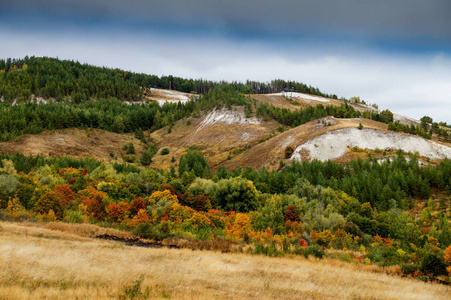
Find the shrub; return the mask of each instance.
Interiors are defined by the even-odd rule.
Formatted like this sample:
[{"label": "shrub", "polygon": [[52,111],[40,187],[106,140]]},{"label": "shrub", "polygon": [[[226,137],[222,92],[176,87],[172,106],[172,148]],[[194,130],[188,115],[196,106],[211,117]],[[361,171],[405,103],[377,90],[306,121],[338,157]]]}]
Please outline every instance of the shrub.
[{"label": "shrub", "polygon": [[440,275],[446,275],[447,273],[446,269],[446,265],[442,259],[437,255],[432,253],[427,253],[424,257],[421,263],[420,271],[424,274],[435,276]]},{"label": "shrub", "polygon": [[66,185],[57,185],[53,190],[61,197],[63,201],[66,205],[68,204],[75,199],[73,191]]},{"label": "shrub", "polygon": [[313,246],[309,246],[305,249],[304,254],[305,257],[308,258],[308,256],[312,255],[317,258],[321,258],[320,259],[325,255],[325,251],[318,245],[311,245]]},{"label": "shrub", "polygon": [[444,258],[445,262],[451,265],[451,245],[447,247],[444,252]]},{"label": "shrub", "polygon": [[127,148],[126,153],[127,154],[132,155],[136,154],[136,151],[134,147],[133,143],[130,143]]},{"label": "shrub", "polygon": [[44,193],[43,193],[34,206],[33,210],[37,213],[42,215],[47,214],[52,210],[55,214],[57,218],[61,218],[65,206],[62,197],[54,191],[52,190],[53,191],[48,191]]},{"label": "shrub", "polygon": [[67,211],[67,212],[64,219],[68,221],[70,223],[82,223],[86,216],[79,210],[74,210],[76,211],[71,210],[69,211]]},{"label": "shrub", "polygon": [[134,281],[132,285],[128,286],[127,285],[123,286],[123,290],[122,294],[120,294],[118,298],[121,299],[145,299],[149,298],[150,290],[148,287],[144,292],[141,291],[141,287],[142,283],[144,280],[144,274],[141,274],[138,278],[138,279]]},{"label": "shrub", "polygon": [[165,155],[169,154],[169,149],[166,147],[161,150],[161,155]]},{"label": "shrub", "polygon": [[113,221],[120,223],[128,218],[130,211],[130,207],[128,203],[121,201],[117,202],[119,203],[112,202],[106,207],[106,211],[110,219]]},{"label": "shrub", "polygon": [[134,155],[124,155],[124,159],[126,162],[133,163],[136,161],[136,156]]},{"label": "shrub", "polygon": [[285,153],[285,158],[287,159],[291,157],[294,151],[294,149],[292,147],[288,146],[287,148],[286,146]]},{"label": "shrub", "polygon": [[137,214],[139,210],[144,209],[145,209],[148,203],[147,202],[144,198],[140,197],[133,199],[131,203],[130,204],[130,213],[134,215]]},{"label": "shrub", "polygon": [[147,150],[148,151],[144,151],[142,154],[140,161],[143,166],[148,166],[152,161],[153,156],[152,152]]},{"label": "shrub", "polygon": [[401,264],[401,269],[403,273],[403,274],[407,275],[411,275],[413,276],[415,272],[419,270],[420,269],[420,265],[418,264]]}]

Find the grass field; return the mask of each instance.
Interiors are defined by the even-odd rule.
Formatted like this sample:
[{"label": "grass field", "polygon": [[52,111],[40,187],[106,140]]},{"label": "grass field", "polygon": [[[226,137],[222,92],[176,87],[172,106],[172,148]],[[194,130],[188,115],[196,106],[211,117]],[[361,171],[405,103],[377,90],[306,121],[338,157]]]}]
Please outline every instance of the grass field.
[{"label": "grass field", "polygon": [[299,257],[273,258],[243,254],[225,254],[209,251],[193,251],[185,249],[148,248],[128,247],[120,243],[94,239],[91,237],[102,233],[117,234],[121,232],[92,225],[72,225],[59,223],[41,224],[1,222],[0,230],[0,299],[126,299],[134,294],[141,297],[183,299],[288,299],[292,298],[303,299],[450,299],[451,287],[379,273],[378,269],[331,260],[309,260]]}]

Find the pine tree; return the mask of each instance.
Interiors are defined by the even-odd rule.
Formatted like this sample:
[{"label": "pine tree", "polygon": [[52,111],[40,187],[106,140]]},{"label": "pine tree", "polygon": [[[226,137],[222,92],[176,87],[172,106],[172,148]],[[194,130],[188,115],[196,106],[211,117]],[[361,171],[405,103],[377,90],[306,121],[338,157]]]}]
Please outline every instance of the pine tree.
[{"label": "pine tree", "polygon": [[147,150],[148,151],[144,151],[142,154],[140,161],[143,166],[148,166],[152,161],[152,159],[153,155]]},{"label": "pine tree", "polygon": [[189,171],[188,164],[187,160],[185,156],[182,156],[180,159],[178,173],[180,178],[182,177],[184,173]]},{"label": "pine tree", "polygon": [[136,154],[136,151],[134,146],[133,143],[130,143],[127,148],[127,150],[126,154],[128,155],[132,155]]},{"label": "pine tree", "polygon": [[125,129],[125,124],[124,126],[123,120],[121,116],[117,116],[114,121],[114,122],[112,126],[112,131],[118,133],[124,133]]}]

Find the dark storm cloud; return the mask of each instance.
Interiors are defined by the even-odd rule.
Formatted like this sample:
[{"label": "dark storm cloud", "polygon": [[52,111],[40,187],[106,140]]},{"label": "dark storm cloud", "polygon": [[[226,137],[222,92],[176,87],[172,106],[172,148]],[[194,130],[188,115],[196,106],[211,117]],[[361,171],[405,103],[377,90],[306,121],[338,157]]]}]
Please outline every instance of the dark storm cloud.
[{"label": "dark storm cloud", "polygon": [[59,13],[97,19],[140,22],[160,22],[181,25],[188,23],[224,31],[243,31],[293,34],[300,33],[320,33],[334,35],[348,35],[394,39],[422,39],[440,41],[448,41],[451,34],[451,2],[447,0],[371,0],[299,0],[230,0],[226,1],[200,0],[131,0],[127,1],[117,0],[102,1],[98,0],[80,0],[76,1],[60,0],[22,0],[10,1],[0,0],[0,9],[14,8],[18,10],[44,14]]}]

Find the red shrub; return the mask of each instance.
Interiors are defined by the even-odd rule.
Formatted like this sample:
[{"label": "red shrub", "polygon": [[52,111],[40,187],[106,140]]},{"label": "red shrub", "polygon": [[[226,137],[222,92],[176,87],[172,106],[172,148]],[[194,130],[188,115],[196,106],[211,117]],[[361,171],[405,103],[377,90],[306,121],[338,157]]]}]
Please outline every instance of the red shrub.
[{"label": "red shrub", "polygon": [[74,194],[74,192],[66,185],[57,185],[59,186],[54,186],[56,187],[52,190],[54,191],[59,195],[60,195],[62,199],[66,205],[73,201],[75,199]]},{"label": "red shrub", "polygon": [[132,215],[136,215],[139,211],[143,209],[145,210],[148,203],[147,202],[144,198],[140,197],[133,199],[131,203],[130,204],[130,212]]},{"label": "red shrub", "polygon": [[294,205],[290,205],[284,213],[284,219],[285,221],[289,220],[293,222],[299,222],[300,220],[299,214],[296,212],[295,207]]},{"label": "red shrub", "polygon": [[90,216],[96,218],[96,219],[100,219],[103,218],[104,214],[101,201],[98,199],[89,198],[82,201],[82,203],[87,207],[86,209]]},{"label": "red shrub", "polygon": [[109,218],[114,221],[120,223],[125,220],[128,219],[130,212],[130,206],[128,203],[121,201],[117,202],[119,203],[112,202],[106,207],[106,211],[108,215]]},{"label": "red shrub", "polygon": [[300,240],[299,238],[299,243],[300,247],[305,248],[306,248],[308,244],[307,243],[305,240],[306,239],[301,238]]}]

